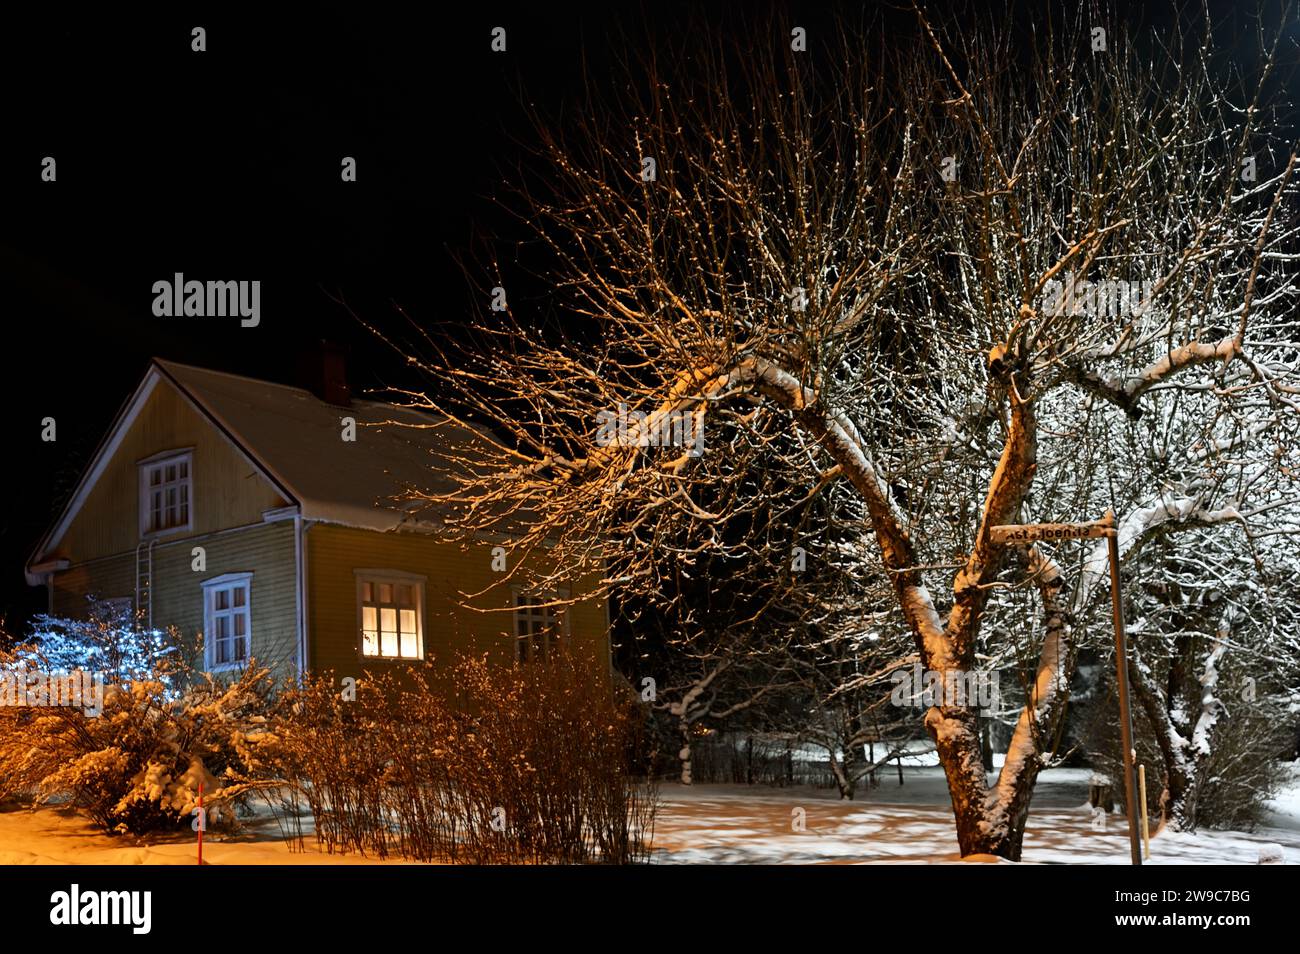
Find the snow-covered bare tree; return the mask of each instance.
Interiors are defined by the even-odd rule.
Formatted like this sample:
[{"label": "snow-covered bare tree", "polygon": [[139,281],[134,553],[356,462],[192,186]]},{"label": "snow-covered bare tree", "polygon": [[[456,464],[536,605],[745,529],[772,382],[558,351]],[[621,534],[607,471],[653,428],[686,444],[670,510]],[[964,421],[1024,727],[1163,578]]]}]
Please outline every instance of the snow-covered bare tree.
[{"label": "snow-covered bare tree", "polygon": [[1251,823],[1278,782],[1277,765],[1298,723],[1294,714],[1300,691],[1300,586],[1295,575],[1295,540],[1300,537],[1300,510],[1293,501],[1288,513],[1278,507],[1286,537],[1253,538],[1234,520],[1223,525],[1186,528],[1187,540],[1157,540],[1133,569],[1136,585],[1131,586],[1136,650],[1132,661],[1134,696],[1160,754],[1163,785],[1158,803],[1166,823],[1187,831],[1204,824]]},{"label": "snow-covered bare tree", "polygon": [[898,646],[891,633],[894,622],[890,614],[881,619],[861,619],[846,631],[835,627],[819,629],[793,652],[789,666],[798,677],[797,707],[791,714],[799,720],[790,727],[791,736],[825,751],[841,799],[853,799],[860,782],[903,754],[916,755],[915,740],[923,732],[918,708],[897,705],[896,685],[889,676],[909,666],[917,657]]},{"label": "snow-covered bare tree", "polygon": [[841,799],[853,799],[859,782],[905,752],[915,754],[917,740],[924,737],[919,698],[914,701],[909,687],[901,687],[896,677],[909,677],[919,658],[888,581],[880,572],[876,541],[860,519],[851,519],[853,498],[838,491],[821,493],[814,517],[822,522],[816,529],[805,522],[799,539],[822,544],[809,552],[802,571],[790,574],[789,591],[772,623],[781,634],[781,705],[769,709],[769,729],[791,740],[824,751]]},{"label": "snow-covered bare tree", "polygon": [[[948,780],[961,852],[1018,858],[1034,780],[1054,749],[1079,641],[1105,628],[1106,548],[1037,547],[1020,556],[991,538],[993,525],[1093,518],[1114,505],[1124,554],[1164,527],[1227,516],[1258,533],[1275,501],[1234,462],[1247,446],[1270,468],[1296,467],[1297,368],[1292,157],[1269,92],[1277,31],[1262,31],[1260,69],[1225,70],[1209,29],[1187,24],[1152,38],[1080,5],[1072,15],[1028,33],[1007,26],[942,23],[917,12],[914,31],[871,44],[857,27],[810,39],[810,53],[792,49],[785,24],[729,41],[698,31],[685,54],[648,51],[607,94],[538,124],[538,151],[504,197],[542,249],[558,327],[510,296],[517,256],[495,258],[486,271],[478,333],[468,343],[392,338],[435,383],[408,398],[459,425],[488,425],[459,451],[453,486],[411,490],[408,497],[438,509],[449,530],[467,535],[510,527],[522,548],[547,552],[541,583],[597,572],[608,588],[650,599],[674,592],[664,581],[704,555],[743,558],[750,572],[780,573],[791,559],[791,524],[764,503],[772,482],[845,495],[926,669],[963,678],[988,650],[983,624],[1019,592],[1038,618],[1004,619],[998,633],[1035,633],[1037,657],[1003,768],[991,783],[982,763],[976,709],[951,698],[924,717]],[[1175,404],[1200,427],[1166,442],[1164,422]],[[1128,449],[1161,457],[1164,477],[1125,460]]]}]

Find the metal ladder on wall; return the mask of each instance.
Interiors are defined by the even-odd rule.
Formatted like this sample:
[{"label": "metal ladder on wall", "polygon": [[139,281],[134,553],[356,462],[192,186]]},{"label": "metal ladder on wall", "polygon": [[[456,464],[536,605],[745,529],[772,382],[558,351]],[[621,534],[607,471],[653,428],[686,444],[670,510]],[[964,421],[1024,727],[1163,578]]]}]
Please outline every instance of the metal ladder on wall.
[{"label": "metal ladder on wall", "polygon": [[153,570],[152,553],[156,538],[141,542],[136,548],[135,571],[135,610],[137,627],[143,622],[151,631],[153,626],[151,589]]}]

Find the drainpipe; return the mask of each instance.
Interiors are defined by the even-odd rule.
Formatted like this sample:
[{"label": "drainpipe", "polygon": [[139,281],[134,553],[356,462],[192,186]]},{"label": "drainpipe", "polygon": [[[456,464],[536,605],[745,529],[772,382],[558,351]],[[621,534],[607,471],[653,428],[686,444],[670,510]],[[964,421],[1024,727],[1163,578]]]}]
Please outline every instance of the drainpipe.
[{"label": "drainpipe", "polygon": [[300,507],[294,517],[295,573],[296,641],[296,680],[301,683],[308,662],[307,649],[306,555],[304,539],[307,525],[303,520]]}]

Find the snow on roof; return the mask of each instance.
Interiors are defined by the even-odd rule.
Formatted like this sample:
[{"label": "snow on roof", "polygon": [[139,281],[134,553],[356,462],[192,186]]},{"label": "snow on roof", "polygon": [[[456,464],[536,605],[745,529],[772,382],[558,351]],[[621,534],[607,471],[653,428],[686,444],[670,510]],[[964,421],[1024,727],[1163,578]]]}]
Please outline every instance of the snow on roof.
[{"label": "snow on roof", "polygon": [[[415,524],[411,503],[404,506],[394,498],[410,486],[430,492],[449,489],[450,481],[439,472],[462,431],[453,431],[444,421],[415,410],[381,402],[356,400],[346,407],[328,404],[309,391],[226,373],[155,359],[155,365],[197,403],[227,434],[300,504],[303,518],[384,531]],[[355,418],[355,441],[343,441],[344,418]]]}]

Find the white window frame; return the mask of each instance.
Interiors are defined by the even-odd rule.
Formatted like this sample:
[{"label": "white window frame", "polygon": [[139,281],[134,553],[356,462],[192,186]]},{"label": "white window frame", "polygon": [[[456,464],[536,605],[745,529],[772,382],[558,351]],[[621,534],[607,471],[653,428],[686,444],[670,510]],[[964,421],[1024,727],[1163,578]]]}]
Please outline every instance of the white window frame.
[{"label": "white window frame", "polygon": [[[354,570],[356,601],[356,650],[358,658],[362,663],[388,662],[393,663],[412,663],[424,661],[426,657],[425,622],[425,593],[427,577],[421,574],[382,568],[358,568]],[[375,607],[377,615],[383,608],[391,608],[397,611],[398,655],[382,655],[382,636],[379,637],[378,653],[370,655],[365,654],[365,610],[367,606]],[[405,585],[412,586],[414,590],[413,599],[415,614],[415,655],[401,655],[401,626],[400,607],[397,602],[396,587]],[[380,602],[378,590],[379,585],[393,585],[394,595],[391,603]],[[371,599],[367,602],[364,597],[364,589],[368,583],[372,588]],[[374,631],[379,632],[378,624]]]},{"label": "white window frame", "polygon": [[[253,572],[239,572],[225,574],[202,582],[204,609],[204,645],[205,667],[208,672],[217,672],[244,669],[253,653],[252,647],[253,633],[251,612]],[[238,616],[245,617],[245,654],[243,659],[220,663],[216,662],[216,621],[219,617],[232,619],[232,641],[234,637],[233,619]],[[216,593],[241,587],[245,590],[244,606],[235,607],[233,597],[228,608],[216,610]]]},{"label": "white window frame", "polygon": [[[138,462],[139,474],[139,520],[141,536],[145,538],[193,530],[194,521],[193,464],[193,447],[159,453]],[[159,484],[160,490],[172,486],[177,488],[177,508],[181,506],[180,495],[185,497],[186,520],[179,524],[157,528],[152,525],[152,505],[151,494],[154,488],[150,481],[153,472],[172,464],[185,466],[187,476]]]},{"label": "white window frame", "polygon": [[[540,613],[543,619],[548,612],[558,625],[560,640],[567,642],[571,638],[569,605],[548,606],[543,604],[569,600],[568,589],[553,590],[549,595],[532,593],[520,586],[513,586],[512,590],[513,622],[513,661],[517,665],[533,662],[537,658],[533,652],[535,631],[530,627]],[[552,637],[548,634],[543,637],[542,646],[543,660],[551,655]]]}]

